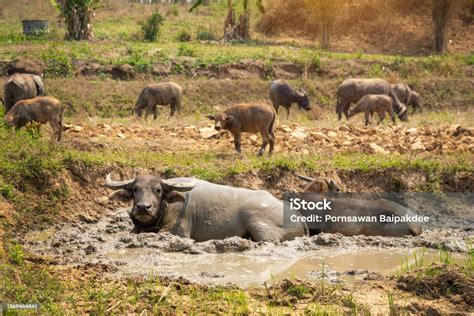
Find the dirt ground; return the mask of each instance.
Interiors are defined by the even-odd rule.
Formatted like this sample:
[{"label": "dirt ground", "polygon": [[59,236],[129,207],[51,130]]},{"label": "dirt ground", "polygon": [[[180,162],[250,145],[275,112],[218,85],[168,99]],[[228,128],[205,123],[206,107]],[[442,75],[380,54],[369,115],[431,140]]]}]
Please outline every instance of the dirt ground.
[{"label": "dirt ground", "polygon": [[[444,124],[440,126],[423,125],[418,127],[408,127],[401,124],[364,127],[346,124],[333,128],[308,127],[295,123],[289,125],[281,124],[276,127],[276,138],[275,153],[332,153],[351,152],[356,153],[383,154],[395,153],[404,154],[409,153],[421,155],[425,153],[435,154],[462,153],[474,153],[474,128],[466,126]],[[212,124],[200,123],[201,127],[189,124],[178,124],[179,119],[172,119],[168,126],[151,126],[138,122],[128,125],[117,123],[108,124],[104,123],[94,123],[69,126],[64,140],[67,144],[78,149],[92,151],[103,148],[111,150],[117,149],[136,150],[152,150],[158,152],[202,151],[212,148],[214,152],[229,152],[233,150],[232,135],[226,131],[219,133],[214,130]],[[245,151],[256,151],[261,142],[260,135],[245,135],[242,139],[242,145]]]}]

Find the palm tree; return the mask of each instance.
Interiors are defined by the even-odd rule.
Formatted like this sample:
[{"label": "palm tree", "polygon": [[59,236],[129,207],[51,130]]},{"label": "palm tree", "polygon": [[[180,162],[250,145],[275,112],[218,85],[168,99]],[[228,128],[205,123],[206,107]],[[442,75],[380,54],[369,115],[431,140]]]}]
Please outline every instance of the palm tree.
[{"label": "palm tree", "polygon": [[51,0],[51,2],[60,12],[62,17],[64,17],[67,31],[66,32],[66,39],[71,40],[92,40],[93,36],[91,19],[94,15],[94,11],[99,7],[100,0]]},{"label": "palm tree", "polygon": [[[250,39],[250,13],[249,0],[242,0],[243,12],[237,20],[236,17],[234,7],[232,0],[228,0],[227,5],[228,9],[228,13],[224,25],[224,33],[222,41],[245,41]],[[256,5],[260,12],[264,13],[265,11],[264,7],[261,0],[254,0]],[[199,6],[203,4],[204,0],[197,0],[195,4],[189,9],[192,11]]]}]

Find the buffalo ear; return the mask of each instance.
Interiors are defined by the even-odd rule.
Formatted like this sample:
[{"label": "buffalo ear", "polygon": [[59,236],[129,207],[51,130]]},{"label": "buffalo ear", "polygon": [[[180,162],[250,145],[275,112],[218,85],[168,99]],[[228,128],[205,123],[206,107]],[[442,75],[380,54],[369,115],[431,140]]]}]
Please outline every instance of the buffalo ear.
[{"label": "buffalo ear", "polygon": [[168,203],[183,202],[185,201],[185,198],[183,194],[177,191],[174,191],[174,190],[167,193],[165,193],[165,199]]},{"label": "buffalo ear", "polygon": [[127,202],[131,200],[133,196],[131,191],[129,190],[124,189],[120,189],[113,192],[109,195],[109,200],[116,201]]},{"label": "buffalo ear", "polygon": [[213,115],[206,115],[206,117],[210,120],[215,120],[215,116]]}]

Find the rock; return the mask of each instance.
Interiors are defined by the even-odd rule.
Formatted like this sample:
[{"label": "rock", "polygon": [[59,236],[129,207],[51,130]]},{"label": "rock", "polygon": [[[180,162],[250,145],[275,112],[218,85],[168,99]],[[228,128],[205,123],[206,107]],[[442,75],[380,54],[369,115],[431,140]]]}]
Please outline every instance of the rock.
[{"label": "rock", "polygon": [[311,134],[315,139],[319,140],[323,140],[330,141],[330,140],[324,133],[320,132],[311,132]]},{"label": "rock", "polygon": [[426,150],[426,147],[419,141],[417,142],[416,142],[412,144],[411,143],[410,149],[415,151],[418,150]]},{"label": "rock", "polygon": [[117,137],[122,138],[120,139],[125,139],[126,138],[124,134],[122,133],[117,133]]},{"label": "rock", "polygon": [[208,139],[216,136],[220,134],[221,133],[213,128],[209,127],[207,127],[199,129],[200,136],[206,139]]},{"label": "rock", "polygon": [[258,136],[254,134],[253,135],[249,135],[251,136],[249,137],[251,141],[254,141],[252,142],[258,141]]},{"label": "rock", "polygon": [[74,126],[72,129],[73,132],[81,132],[85,129],[81,126]]},{"label": "rock", "polygon": [[327,134],[328,137],[331,138],[336,138],[338,136],[336,132],[332,131],[328,131]]},{"label": "rock", "polygon": [[406,133],[407,135],[416,136],[418,135],[418,129],[414,127],[415,128],[411,128],[407,130],[406,129]]},{"label": "rock", "polygon": [[305,132],[301,131],[295,131],[291,133],[290,136],[297,139],[302,140],[304,141],[308,136]]},{"label": "rock", "polygon": [[289,126],[285,125],[281,125],[280,127],[283,131],[287,133],[291,133],[292,131],[292,130]]},{"label": "rock", "polygon": [[78,216],[79,220],[85,223],[90,224],[98,222],[98,220],[97,218],[93,218],[86,214],[82,214]]},{"label": "rock", "polygon": [[98,198],[97,197],[96,202],[101,205],[106,205],[108,203],[109,199],[107,196],[103,196]]},{"label": "rock", "polygon": [[378,145],[374,143],[370,143],[368,146],[369,146],[371,153],[380,154],[386,154],[388,153],[385,149]]}]

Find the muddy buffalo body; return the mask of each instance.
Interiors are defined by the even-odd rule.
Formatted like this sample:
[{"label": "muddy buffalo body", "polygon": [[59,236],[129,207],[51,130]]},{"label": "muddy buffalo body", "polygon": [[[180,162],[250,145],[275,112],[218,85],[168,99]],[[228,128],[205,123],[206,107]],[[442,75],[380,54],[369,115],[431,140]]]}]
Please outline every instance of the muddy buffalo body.
[{"label": "muddy buffalo body", "polygon": [[16,73],[8,77],[4,85],[4,94],[3,101],[6,113],[19,101],[33,98],[37,96],[42,96],[46,95],[44,84],[40,76],[31,74],[22,74]]},{"label": "muddy buffalo body", "polygon": [[393,105],[393,110],[402,121],[407,121],[408,119],[406,105],[400,102],[391,85],[385,80],[376,78],[368,79],[362,79],[352,78],[344,81],[337,89],[337,101],[336,112],[340,121],[343,113],[348,119],[348,116],[351,104],[356,104],[360,99],[369,94],[380,95],[387,95],[392,99]]},{"label": "muddy buffalo body", "polygon": [[[417,215],[414,212],[407,208],[397,203],[385,199],[373,200],[360,199],[347,197],[337,192],[341,191],[332,179],[313,178],[302,176],[297,176],[301,179],[305,181],[303,193],[305,193],[305,200],[310,201],[320,201],[329,196],[321,193],[330,193],[332,204],[331,216],[340,217],[365,216],[374,216],[379,219],[381,215],[403,217],[408,216],[413,217]],[[364,222],[342,222],[321,228],[315,228],[309,227],[309,231],[310,235],[321,233],[339,233],[346,236],[364,235],[369,236],[417,236],[422,233],[422,229],[419,224],[411,222],[402,222],[395,224],[379,222],[372,223]]]},{"label": "muddy buffalo body", "polygon": [[264,241],[279,242],[307,235],[307,229],[304,223],[284,223],[284,216],[290,216],[292,212],[284,214],[284,203],[265,191],[244,189],[215,184],[192,178],[180,178],[164,180],[155,176],[142,176],[126,181],[112,181],[109,174],[105,180],[108,187],[115,190],[109,198],[124,201],[133,201],[133,206],[129,214],[135,226],[135,231],[153,231],[168,232],[182,237],[191,238],[197,241],[204,241],[214,239],[223,239],[235,236],[250,238],[254,241]]}]

